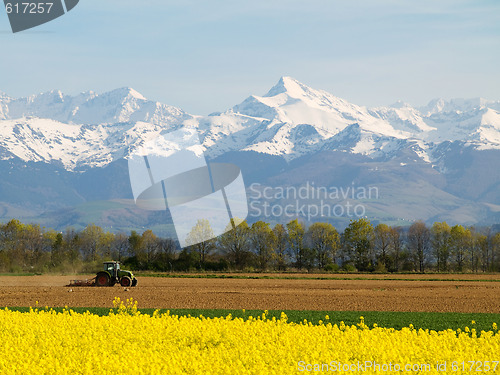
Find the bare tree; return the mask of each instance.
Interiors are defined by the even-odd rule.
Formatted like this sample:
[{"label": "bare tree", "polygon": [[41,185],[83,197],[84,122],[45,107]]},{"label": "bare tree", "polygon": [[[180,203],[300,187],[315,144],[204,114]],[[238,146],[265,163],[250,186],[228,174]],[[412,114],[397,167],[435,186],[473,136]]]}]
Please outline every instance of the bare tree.
[{"label": "bare tree", "polygon": [[273,231],[275,238],[275,255],[277,268],[280,272],[286,269],[288,256],[287,255],[288,235],[285,228],[282,224],[276,224],[274,228],[273,227]]},{"label": "bare tree", "polygon": [[300,270],[304,267],[305,263],[305,248],[304,241],[305,229],[302,223],[301,223],[296,219],[291,221],[286,225],[288,234],[288,240],[290,252],[292,257],[295,261],[295,266]]},{"label": "bare tree", "polygon": [[391,227],[390,232],[391,251],[391,255],[393,260],[393,270],[398,272],[400,268],[401,259],[401,255],[403,248],[403,231],[401,227]]},{"label": "bare tree", "polygon": [[249,256],[249,248],[250,244],[249,237],[249,228],[247,223],[244,221],[238,225],[225,233],[218,238],[218,248],[226,255],[233,266],[238,269],[243,269],[247,264]]},{"label": "bare tree", "polygon": [[124,233],[119,233],[114,236],[114,239],[112,245],[112,252],[113,256],[112,257],[117,259],[118,261],[122,261],[122,258],[129,255],[129,247],[130,249],[129,237]]},{"label": "bare tree", "polygon": [[408,242],[410,251],[414,260],[415,270],[418,270],[420,272],[425,272],[426,263],[428,262],[429,253],[430,249],[430,231],[427,227],[424,222],[418,221],[411,225],[408,232]]},{"label": "bare tree", "polygon": [[388,265],[388,254],[391,244],[391,229],[387,224],[379,223],[374,229],[373,237],[374,241],[374,247],[376,252],[376,256],[378,263],[381,267],[381,269],[386,270]]}]

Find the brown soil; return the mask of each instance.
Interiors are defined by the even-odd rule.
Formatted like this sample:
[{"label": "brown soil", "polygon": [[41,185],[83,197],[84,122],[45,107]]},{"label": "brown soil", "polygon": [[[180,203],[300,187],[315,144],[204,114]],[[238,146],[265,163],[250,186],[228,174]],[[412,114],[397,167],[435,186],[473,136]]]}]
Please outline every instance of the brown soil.
[{"label": "brown soil", "polygon": [[[185,308],[230,309],[311,310],[403,311],[468,312],[479,312],[500,313],[500,282],[474,281],[340,280],[233,279],[202,279],[138,277],[138,287],[126,289],[117,285],[113,287],[64,287],[70,279],[86,277],[78,276],[1,276],[0,281],[0,306],[35,306],[37,300],[39,306],[62,307],[112,307],[113,297],[119,297],[123,300],[131,297],[138,301],[139,307],[148,308]],[[489,275],[482,276],[474,275],[473,279],[490,279]],[[458,275],[444,275],[444,278],[458,278]]]},{"label": "brown soil", "polygon": [[[446,274],[441,273],[437,274],[433,273],[420,274],[416,273],[400,274],[387,274],[365,273],[288,273],[244,273],[234,272],[230,273],[224,272],[207,272],[205,273],[171,273],[171,275],[184,276],[192,277],[197,276],[216,275],[236,278],[240,277],[259,278],[269,278],[302,279],[306,278],[317,279],[364,279],[371,280],[375,279],[386,280],[392,280],[396,279],[407,280],[493,280],[500,281],[500,274],[467,273],[463,274],[452,273]],[[148,276],[148,273],[145,273],[141,276]],[[141,275],[140,273],[134,273],[137,274]]]}]

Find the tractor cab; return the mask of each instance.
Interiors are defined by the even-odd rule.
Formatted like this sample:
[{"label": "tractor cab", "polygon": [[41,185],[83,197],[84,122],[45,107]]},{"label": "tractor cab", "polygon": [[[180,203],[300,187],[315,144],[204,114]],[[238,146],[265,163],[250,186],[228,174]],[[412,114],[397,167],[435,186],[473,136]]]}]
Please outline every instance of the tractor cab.
[{"label": "tractor cab", "polygon": [[112,261],[110,262],[104,262],[104,271],[106,271],[113,277],[117,277],[118,272],[120,269],[120,264],[117,262]]}]

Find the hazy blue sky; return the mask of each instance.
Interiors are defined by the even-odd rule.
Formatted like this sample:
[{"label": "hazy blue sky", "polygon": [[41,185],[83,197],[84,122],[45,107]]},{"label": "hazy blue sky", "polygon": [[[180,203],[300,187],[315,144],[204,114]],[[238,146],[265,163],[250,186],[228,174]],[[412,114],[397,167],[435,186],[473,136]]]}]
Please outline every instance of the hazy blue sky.
[{"label": "hazy blue sky", "polygon": [[201,114],[228,109],[252,94],[262,95],[284,75],[289,75],[315,88],[320,88],[358,104],[371,106],[389,104],[400,99],[419,106],[436,97],[483,97],[500,100],[500,0],[405,1],[259,0],[246,1],[232,0],[193,1],[187,0],[80,0],[79,5],[63,17],[35,29],[17,34],[11,33],[5,10],[0,8],[0,90],[16,97],[57,88],[70,94],[91,89],[100,92],[123,86],[133,87],[147,97],[180,107],[191,113]]}]

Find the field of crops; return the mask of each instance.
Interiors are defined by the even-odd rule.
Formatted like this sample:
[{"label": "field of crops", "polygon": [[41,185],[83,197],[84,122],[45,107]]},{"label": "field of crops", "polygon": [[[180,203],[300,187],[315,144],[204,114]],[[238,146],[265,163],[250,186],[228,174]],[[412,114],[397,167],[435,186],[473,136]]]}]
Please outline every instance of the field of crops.
[{"label": "field of crops", "polygon": [[[139,286],[128,291],[124,288],[65,288],[62,283],[67,277],[37,276],[33,277],[0,277],[0,306],[11,306],[0,311],[0,374],[70,374],[123,373],[146,374],[286,374],[309,373],[424,373],[459,374],[483,372],[495,374],[500,373],[500,321],[498,291],[499,283],[496,276],[486,276],[482,279],[442,280],[330,280],[141,278]],[[349,307],[348,302],[357,296],[357,311],[343,311],[339,308],[320,311],[323,305]],[[289,308],[272,310],[240,308],[242,304],[251,307],[251,302]],[[377,306],[372,311],[358,312],[371,306]],[[391,307],[400,307],[400,311],[389,311]],[[430,306],[441,312],[422,312],[431,310]],[[64,302],[70,302],[67,307],[58,307]],[[425,296],[432,302],[426,305]]]},{"label": "field of crops", "polygon": [[115,299],[115,309],[105,317],[87,313],[77,313],[67,309],[62,312],[56,312],[49,309],[34,309],[27,313],[0,310],[0,374],[27,374],[123,373],[146,374],[290,374],[321,370],[325,372],[342,370],[375,373],[383,371],[408,371],[424,373],[447,373],[469,373],[471,369],[499,373],[500,333],[495,323],[488,331],[477,332],[473,323],[463,331],[448,330],[444,331],[417,330],[411,326],[399,330],[365,325],[363,316],[357,325],[331,324],[327,315],[316,326],[308,322],[289,323],[285,313],[278,319],[268,319],[266,312],[261,315],[244,319],[229,316],[219,318],[181,317],[167,313],[147,315],[137,312],[137,306],[131,299],[125,302]]}]

